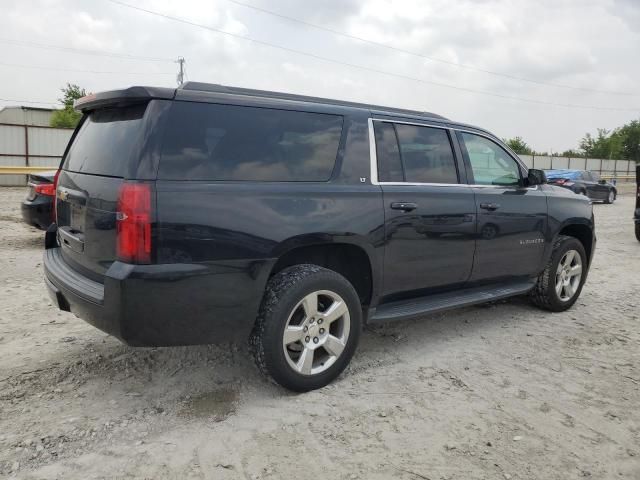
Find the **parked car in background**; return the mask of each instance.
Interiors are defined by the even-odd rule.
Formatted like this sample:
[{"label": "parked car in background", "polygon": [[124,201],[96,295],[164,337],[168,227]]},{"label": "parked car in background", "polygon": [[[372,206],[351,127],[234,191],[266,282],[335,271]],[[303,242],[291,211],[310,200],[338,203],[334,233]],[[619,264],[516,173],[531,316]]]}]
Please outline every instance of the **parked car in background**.
[{"label": "parked car in background", "polygon": [[636,238],[640,241],[640,165],[636,165],[636,199],[634,215],[635,231]]},{"label": "parked car in background", "polygon": [[547,184],[543,171],[530,169],[498,138],[484,129],[454,122],[435,114],[309,97],[189,82],[179,89],[139,87],[93,94],[75,102],[84,115],[63,160],[57,188],[56,221],[45,235],[44,271],[46,284],[55,305],[132,345],[148,346],[200,344],[250,340],[258,367],[282,385],[301,392],[324,386],[340,374],[354,354],[363,324],[377,324],[525,294],[539,307],[558,313],[574,305],[586,279],[596,242],[592,206],[587,198]]},{"label": "parked car in background", "polygon": [[582,170],[558,169],[556,170],[546,170],[545,172],[549,184],[560,186],[571,190],[575,193],[585,195],[592,200],[599,201],[610,204],[615,201],[617,194],[617,190],[614,185],[600,178],[598,174],[594,172]]},{"label": "parked car in background", "polygon": [[54,220],[53,213],[53,203],[55,196],[55,180],[56,170],[53,170],[29,175],[27,184],[28,190],[27,195],[21,205],[21,210],[23,219],[26,223],[39,229],[46,230]]}]

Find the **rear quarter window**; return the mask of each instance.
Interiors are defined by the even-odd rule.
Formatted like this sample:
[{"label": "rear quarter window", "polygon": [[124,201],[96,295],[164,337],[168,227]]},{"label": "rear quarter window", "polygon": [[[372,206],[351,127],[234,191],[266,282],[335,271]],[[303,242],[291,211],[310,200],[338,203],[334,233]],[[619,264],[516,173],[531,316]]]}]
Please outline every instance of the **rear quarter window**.
[{"label": "rear quarter window", "polygon": [[331,176],[335,163],[342,131],[343,117],[335,115],[251,107],[186,102],[175,102],[171,110],[164,136],[158,178],[166,180],[221,180],[244,181],[327,181]]},{"label": "rear quarter window", "polygon": [[63,165],[64,170],[81,173],[117,177],[125,177],[128,170],[129,163],[137,150],[146,104],[109,109],[99,110],[90,113],[84,120],[68,152]]}]

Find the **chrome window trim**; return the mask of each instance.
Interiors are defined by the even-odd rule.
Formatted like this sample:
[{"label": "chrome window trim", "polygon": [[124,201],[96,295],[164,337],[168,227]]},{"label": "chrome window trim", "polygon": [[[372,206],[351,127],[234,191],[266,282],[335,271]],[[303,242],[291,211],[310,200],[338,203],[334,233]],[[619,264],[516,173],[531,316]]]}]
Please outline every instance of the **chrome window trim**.
[{"label": "chrome window trim", "polygon": [[375,139],[375,133],[373,123],[373,119],[369,117],[368,122],[369,145],[370,151],[370,180],[373,185],[381,185],[378,181],[377,162],[377,153]]},{"label": "chrome window trim", "polygon": [[432,124],[428,123],[422,123],[406,121],[395,120],[376,118],[369,118],[373,122],[383,122],[396,124],[400,124],[418,126],[443,129],[448,130],[451,128],[443,125]]},{"label": "chrome window trim", "polygon": [[378,185],[397,186],[422,186],[445,187],[471,187],[472,185],[460,183],[455,184],[443,183],[429,183],[407,182],[378,182]]},{"label": "chrome window trim", "polygon": [[495,137],[475,131],[461,128],[452,127],[453,130],[471,134],[483,137],[491,141],[497,145],[505,151],[509,157],[510,157],[526,172],[528,172],[528,168],[520,159],[515,153],[510,151],[509,147],[504,146],[497,142]]},{"label": "chrome window trim", "polygon": [[442,183],[430,183],[408,182],[382,182],[378,181],[377,162],[377,154],[375,138],[374,122],[383,122],[395,124],[401,124],[442,129],[448,131],[451,129],[446,126],[423,123],[412,122],[373,118],[369,117],[368,120],[370,159],[370,177],[372,185],[406,186],[426,186],[449,187],[469,187],[469,184],[458,183],[454,184]]},{"label": "chrome window trim", "polygon": [[[500,188],[521,188],[523,187],[512,185],[494,185],[478,184],[458,183],[454,184],[440,183],[395,182],[382,182],[378,181],[377,163],[377,154],[375,138],[374,122],[383,122],[437,128],[462,132],[477,135],[486,138],[494,143],[504,150],[524,171],[528,171],[528,169],[519,158],[510,152],[489,135],[479,132],[471,130],[433,124],[373,118],[368,118],[368,125],[370,156],[370,174],[371,184],[376,185],[403,186],[422,186],[445,187],[457,187]],[[537,186],[524,188],[531,189],[537,189]]]}]

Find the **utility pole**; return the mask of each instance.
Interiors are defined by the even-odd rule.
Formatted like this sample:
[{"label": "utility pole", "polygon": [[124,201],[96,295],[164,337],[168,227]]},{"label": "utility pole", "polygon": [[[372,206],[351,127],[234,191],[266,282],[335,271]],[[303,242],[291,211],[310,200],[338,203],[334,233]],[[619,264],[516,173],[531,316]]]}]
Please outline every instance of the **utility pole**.
[{"label": "utility pole", "polygon": [[184,82],[184,67],[185,61],[184,57],[179,56],[175,63],[179,63],[179,71],[177,75],[177,80],[178,86],[182,86]]}]

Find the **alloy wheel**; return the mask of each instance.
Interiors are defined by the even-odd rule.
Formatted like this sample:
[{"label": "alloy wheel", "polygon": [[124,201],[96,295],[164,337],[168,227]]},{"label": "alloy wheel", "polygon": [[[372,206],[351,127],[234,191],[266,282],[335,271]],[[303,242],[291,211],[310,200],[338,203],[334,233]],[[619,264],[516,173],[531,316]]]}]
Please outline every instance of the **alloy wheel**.
[{"label": "alloy wheel", "polygon": [[556,292],[561,301],[565,302],[571,300],[578,290],[582,276],[582,259],[579,253],[575,250],[568,250],[561,259],[557,267],[555,285]]},{"label": "alloy wheel", "polygon": [[313,292],[305,296],[293,309],[288,318],[283,335],[283,346],[285,357],[290,367],[300,374],[305,375],[314,375],[324,372],[335,363],[345,349],[349,337],[350,327],[350,314],[346,303],[337,293],[327,290]]}]

